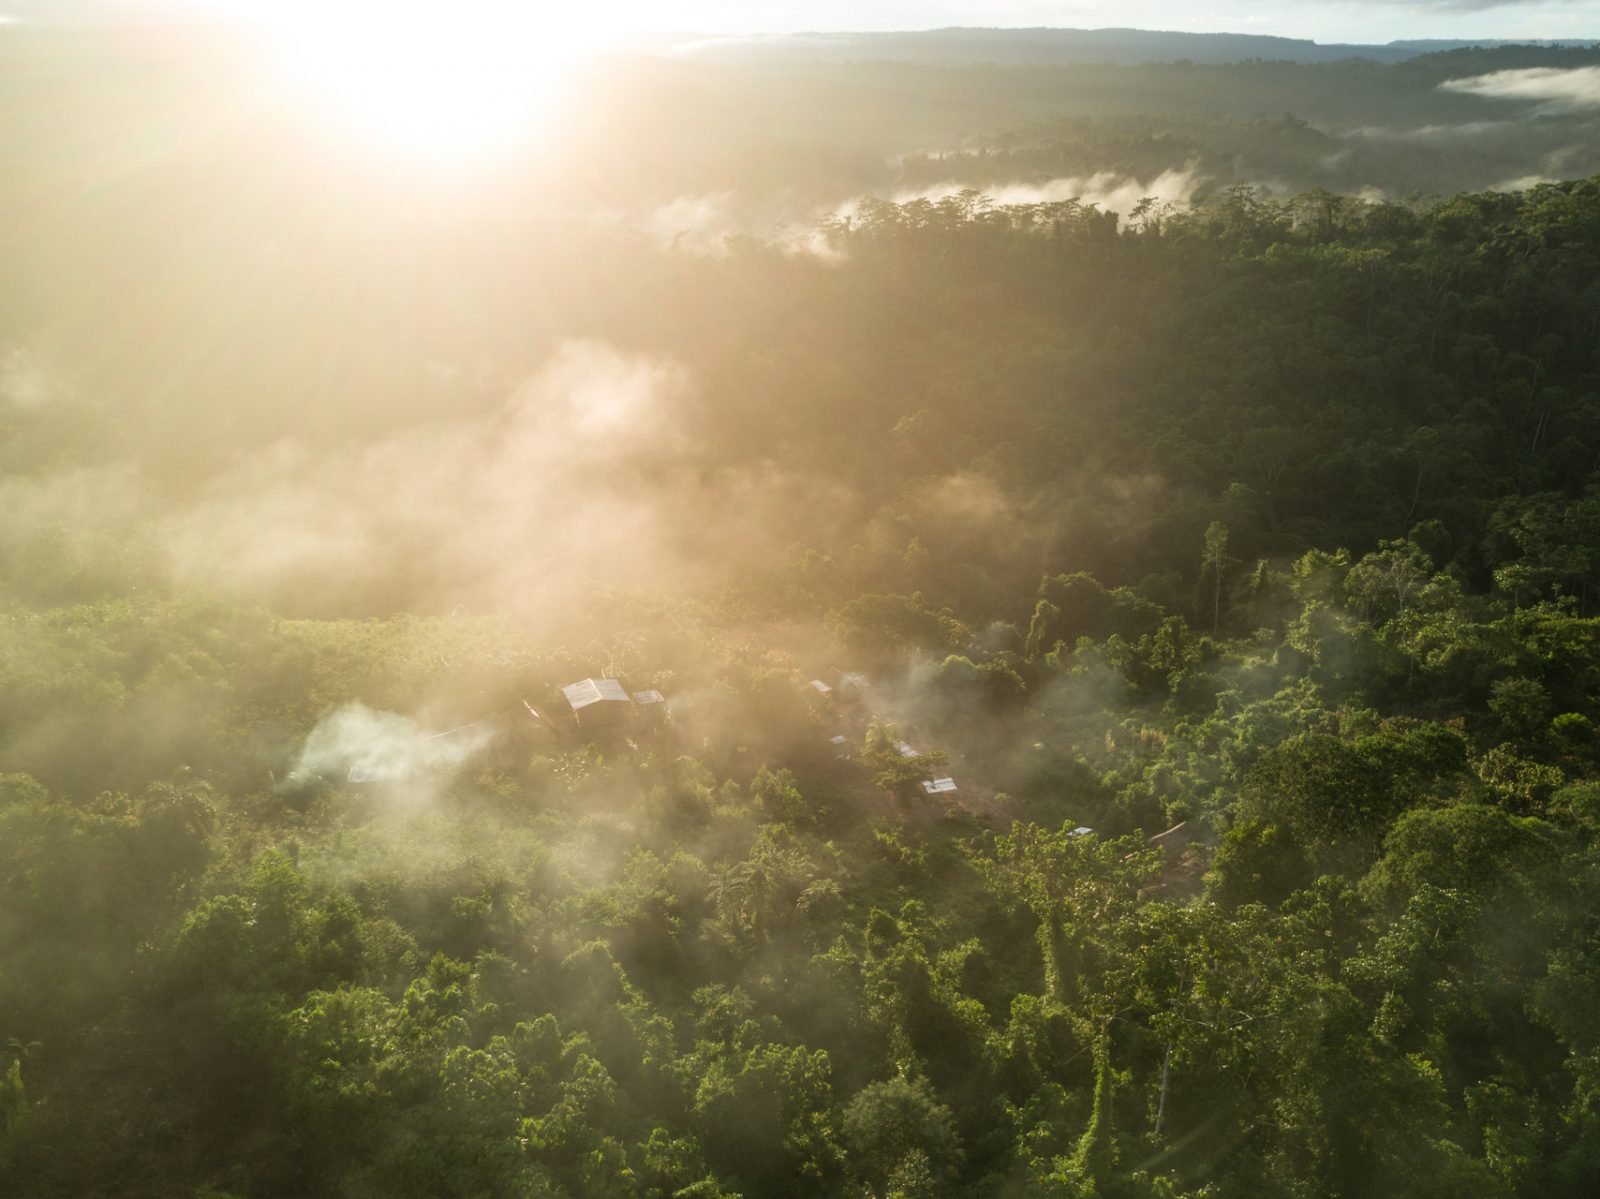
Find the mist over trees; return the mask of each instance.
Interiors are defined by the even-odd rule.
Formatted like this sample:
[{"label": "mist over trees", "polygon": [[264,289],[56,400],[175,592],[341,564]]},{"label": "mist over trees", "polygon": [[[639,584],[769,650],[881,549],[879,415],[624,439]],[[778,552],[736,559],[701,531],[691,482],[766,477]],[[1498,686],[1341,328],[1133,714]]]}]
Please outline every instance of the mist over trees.
[{"label": "mist over trees", "polygon": [[[1600,1185],[1600,941],[1600,178],[1592,108],[1545,112],[1438,84],[1532,68],[1591,69],[1593,50],[1504,48],[1360,62],[1017,69],[646,60],[599,67],[538,154],[459,188],[354,160],[255,95],[208,34],[118,39],[0,30],[6,277],[0,328],[0,1193],[36,1196],[1106,1196],[1591,1196]],[[672,709],[575,720],[563,687],[592,678]]]}]

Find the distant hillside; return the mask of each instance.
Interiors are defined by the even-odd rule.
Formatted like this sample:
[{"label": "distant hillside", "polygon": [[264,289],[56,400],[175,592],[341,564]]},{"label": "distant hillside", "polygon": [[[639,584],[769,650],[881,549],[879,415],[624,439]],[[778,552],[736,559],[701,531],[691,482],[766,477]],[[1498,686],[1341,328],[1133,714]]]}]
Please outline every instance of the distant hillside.
[{"label": "distant hillside", "polygon": [[[1358,57],[1390,64],[1441,51],[1520,44],[1498,39],[1407,41],[1385,45],[1321,44],[1310,40],[1251,34],[1166,32],[1132,29],[1058,29],[952,28],[921,32],[845,33],[818,32],[755,38],[714,38],[679,46],[680,51],[723,57],[826,61],[900,61],[934,65],[992,64],[1045,66],[1084,63],[1134,64],[1184,60],[1215,66],[1259,59],[1315,64]],[[1594,38],[1537,42],[1541,45],[1593,45]]]}]

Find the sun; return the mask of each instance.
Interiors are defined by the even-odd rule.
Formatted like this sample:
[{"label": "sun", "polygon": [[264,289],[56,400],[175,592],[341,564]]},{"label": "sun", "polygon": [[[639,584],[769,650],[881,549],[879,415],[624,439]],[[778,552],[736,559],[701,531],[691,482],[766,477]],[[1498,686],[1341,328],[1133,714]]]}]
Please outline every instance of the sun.
[{"label": "sun", "polygon": [[603,41],[609,31],[600,20],[554,5],[503,0],[332,0],[315,3],[278,0],[216,0],[256,25],[281,77],[324,119],[374,146],[436,164],[489,159],[527,140],[550,115],[563,79],[575,62]]}]

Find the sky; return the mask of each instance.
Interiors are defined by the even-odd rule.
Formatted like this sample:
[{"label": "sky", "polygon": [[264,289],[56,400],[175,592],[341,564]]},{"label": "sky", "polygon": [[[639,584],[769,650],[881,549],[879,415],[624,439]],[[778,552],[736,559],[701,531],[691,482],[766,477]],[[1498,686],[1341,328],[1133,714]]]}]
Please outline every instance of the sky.
[{"label": "sky", "polygon": [[[1401,39],[1600,37],[1600,0],[1006,0],[675,0],[586,0],[579,8],[585,20],[628,31],[644,29],[717,33],[772,33],[801,30],[908,30],[960,25],[1098,28],[1110,27],[1273,34],[1334,42],[1378,43]],[[0,0],[0,12],[32,19],[54,15],[134,13],[181,5],[238,10],[254,6],[279,10],[299,4],[310,15],[342,3],[371,4],[369,0],[117,0]],[[503,0],[526,13],[530,0]],[[449,0],[439,0],[443,11],[449,11]]]},{"label": "sky", "polygon": [[1127,27],[1205,32],[1250,32],[1336,41],[1381,42],[1398,39],[1482,37],[1547,37],[1600,35],[1600,0],[1423,0],[1417,4],[1394,0],[1151,0],[779,0],[767,3],[699,3],[662,0],[652,6],[660,19],[672,10],[680,27],[778,32],[799,29],[912,29],[956,25],[1088,27]]}]

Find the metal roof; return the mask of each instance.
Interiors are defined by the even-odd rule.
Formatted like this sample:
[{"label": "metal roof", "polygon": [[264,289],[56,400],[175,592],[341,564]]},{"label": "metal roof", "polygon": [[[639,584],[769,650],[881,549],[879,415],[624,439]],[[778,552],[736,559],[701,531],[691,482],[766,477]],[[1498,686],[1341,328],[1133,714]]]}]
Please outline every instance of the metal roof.
[{"label": "metal roof", "polygon": [[1194,837],[1185,820],[1162,833],[1149,838],[1149,844],[1173,848],[1180,848],[1188,844]]},{"label": "metal roof", "polygon": [[839,676],[839,687],[865,688],[869,686],[869,679],[863,674],[852,672],[845,672]]},{"label": "metal roof", "polygon": [[645,690],[634,693],[633,697],[634,701],[641,704],[662,704],[666,702],[664,695],[656,690]]},{"label": "metal roof", "polygon": [[561,687],[569,704],[575,711],[599,702],[615,702],[627,704],[633,701],[617,679],[588,679]]},{"label": "metal roof", "polygon": [[1079,826],[1070,831],[1069,836],[1076,837],[1081,837],[1091,835],[1095,832],[1093,829],[1086,826]]},{"label": "metal roof", "polygon": [[846,735],[840,734],[839,735],[835,735],[830,738],[830,743],[836,746],[841,746],[847,743]]},{"label": "metal roof", "polygon": [[953,792],[958,789],[953,778],[942,778],[922,782],[922,787],[930,795]]},{"label": "metal roof", "polygon": [[825,695],[831,694],[834,689],[821,679],[812,679],[809,685],[820,694]]},{"label": "metal roof", "polygon": [[896,742],[895,748],[902,757],[910,758],[919,756],[919,751],[903,740]]}]

